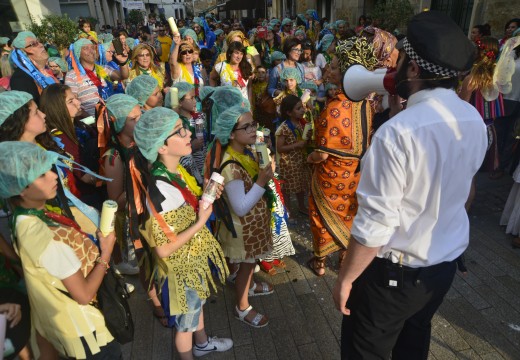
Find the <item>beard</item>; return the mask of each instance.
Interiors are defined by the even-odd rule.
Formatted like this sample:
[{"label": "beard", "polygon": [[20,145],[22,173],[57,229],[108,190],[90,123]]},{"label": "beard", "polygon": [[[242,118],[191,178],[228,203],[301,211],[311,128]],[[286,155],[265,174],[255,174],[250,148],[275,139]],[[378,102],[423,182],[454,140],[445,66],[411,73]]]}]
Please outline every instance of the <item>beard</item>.
[{"label": "beard", "polygon": [[410,95],[409,81],[408,80],[406,74],[408,66],[404,64],[402,64],[402,65],[397,71],[395,77],[395,85],[397,93],[400,97],[404,99],[408,99]]}]

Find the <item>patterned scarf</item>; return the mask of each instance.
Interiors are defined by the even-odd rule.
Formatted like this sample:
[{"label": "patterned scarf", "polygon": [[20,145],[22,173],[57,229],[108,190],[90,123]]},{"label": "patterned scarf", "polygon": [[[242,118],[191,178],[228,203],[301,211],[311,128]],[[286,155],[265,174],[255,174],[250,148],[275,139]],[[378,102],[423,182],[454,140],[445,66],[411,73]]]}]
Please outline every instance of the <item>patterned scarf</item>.
[{"label": "patterned scarf", "polygon": [[202,194],[202,190],[197,184],[196,179],[190,175],[186,169],[179,164],[177,168],[180,174],[175,174],[170,172],[163,163],[159,161],[155,161],[152,166],[151,172],[153,176],[159,176],[167,178],[173,186],[181,192],[185,201],[197,212],[198,210],[198,199]]}]

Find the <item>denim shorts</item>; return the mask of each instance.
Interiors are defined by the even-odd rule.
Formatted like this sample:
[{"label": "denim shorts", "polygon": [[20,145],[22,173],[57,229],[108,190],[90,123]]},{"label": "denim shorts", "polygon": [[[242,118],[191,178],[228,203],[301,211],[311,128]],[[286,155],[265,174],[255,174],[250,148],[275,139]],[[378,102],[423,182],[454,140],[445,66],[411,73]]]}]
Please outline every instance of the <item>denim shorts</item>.
[{"label": "denim shorts", "polygon": [[188,313],[175,315],[175,327],[177,331],[182,332],[195,332],[199,324],[199,320],[200,314],[202,310],[202,306],[205,304],[205,300],[200,299],[196,291],[193,289],[186,287],[185,290],[187,302],[188,309]]}]

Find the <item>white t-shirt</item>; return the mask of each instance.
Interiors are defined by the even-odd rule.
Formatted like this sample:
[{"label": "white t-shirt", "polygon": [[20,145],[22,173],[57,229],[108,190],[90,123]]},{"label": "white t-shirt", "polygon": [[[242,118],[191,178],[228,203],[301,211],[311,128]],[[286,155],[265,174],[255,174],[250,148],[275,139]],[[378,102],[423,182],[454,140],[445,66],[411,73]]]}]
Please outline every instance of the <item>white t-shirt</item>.
[{"label": "white t-shirt", "polygon": [[[41,254],[39,260],[39,265],[43,267],[50,274],[60,280],[66,279],[76,273],[81,267],[81,262],[72,248],[68,245],[59,241],[51,240],[45,249]],[[25,215],[21,215],[16,218],[16,224],[18,224],[29,217]],[[51,235],[49,229],[49,237]]]},{"label": "white t-shirt", "polygon": [[319,53],[317,56],[315,62],[317,67],[318,66],[322,71],[327,64],[327,62],[323,54]]},{"label": "white t-shirt", "polygon": [[359,207],[351,231],[357,242],[369,247],[381,247],[377,256],[384,258],[391,256],[394,261],[403,255],[403,264],[412,267],[424,267],[456,259],[467,247],[469,240],[469,220],[464,206],[468,196],[472,179],[481,165],[485,155],[487,146],[486,128],[477,110],[470,104],[460,99],[453,90],[439,88],[431,90],[422,90],[409,97],[407,109],[396,115],[377,130],[366,154],[361,160],[361,176],[357,192]]}]

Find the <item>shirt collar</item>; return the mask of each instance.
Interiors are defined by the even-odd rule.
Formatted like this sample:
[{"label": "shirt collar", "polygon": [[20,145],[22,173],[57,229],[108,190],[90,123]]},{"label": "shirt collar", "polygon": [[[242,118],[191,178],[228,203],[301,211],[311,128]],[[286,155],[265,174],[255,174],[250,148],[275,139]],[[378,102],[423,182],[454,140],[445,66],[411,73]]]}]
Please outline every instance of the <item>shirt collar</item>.
[{"label": "shirt collar", "polygon": [[427,89],[421,90],[417,92],[410,96],[407,102],[407,108],[413,105],[424,101],[430,98],[444,97],[450,94],[454,93],[453,89],[439,88],[432,89]]}]

